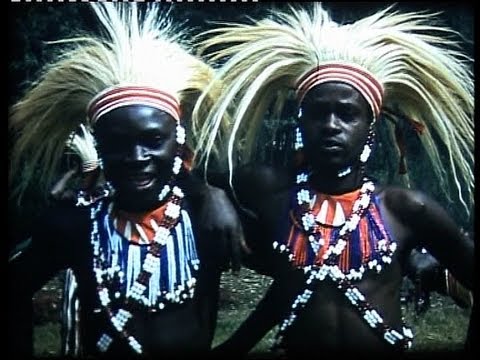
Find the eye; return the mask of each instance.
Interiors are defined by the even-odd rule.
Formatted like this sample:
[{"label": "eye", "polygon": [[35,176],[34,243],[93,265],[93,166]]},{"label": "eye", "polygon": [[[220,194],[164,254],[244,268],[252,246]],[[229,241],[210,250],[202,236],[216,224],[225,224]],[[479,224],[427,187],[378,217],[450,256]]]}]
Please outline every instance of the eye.
[{"label": "eye", "polygon": [[150,135],[145,137],[144,140],[144,144],[148,147],[157,147],[162,145],[166,140],[166,136],[158,134],[154,135]]},{"label": "eye", "polygon": [[338,116],[341,118],[346,121],[351,121],[355,119],[355,118],[358,114],[358,110],[355,108],[351,106],[340,106],[337,110]]}]

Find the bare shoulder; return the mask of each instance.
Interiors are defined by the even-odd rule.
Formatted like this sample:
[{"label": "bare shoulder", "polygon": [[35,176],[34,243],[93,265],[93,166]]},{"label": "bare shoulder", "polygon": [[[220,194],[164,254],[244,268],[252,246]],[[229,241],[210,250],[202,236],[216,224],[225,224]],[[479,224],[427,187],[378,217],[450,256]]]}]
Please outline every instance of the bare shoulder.
[{"label": "bare shoulder", "polygon": [[424,214],[429,207],[433,205],[433,200],[428,197],[427,195],[422,192],[397,186],[378,187],[378,195],[383,201],[386,207],[392,212],[401,217],[408,215],[409,216],[416,216]]},{"label": "bare shoulder", "polygon": [[409,247],[422,246],[444,266],[453,272],[458,279],[468,286],[473,285],[473,251],[474,245],[472,240],[464,234],[451,216],[436,200],[422,192],[398,187],[387,187],[379,190],[378,195],[384,200],[382,204],[385,208],[390,227],[400,239],[405,239],[401,242]]},{"label": "bare shoulder", "polygon": [[400,187],[389,186],[379,190],[379,195],[383,201],[385,207],[391,213],[401,222],[418,230],[432,231],[432,229],[437,228],[454,227],[453,221],[445,209],[434,199],[423,192]]}]

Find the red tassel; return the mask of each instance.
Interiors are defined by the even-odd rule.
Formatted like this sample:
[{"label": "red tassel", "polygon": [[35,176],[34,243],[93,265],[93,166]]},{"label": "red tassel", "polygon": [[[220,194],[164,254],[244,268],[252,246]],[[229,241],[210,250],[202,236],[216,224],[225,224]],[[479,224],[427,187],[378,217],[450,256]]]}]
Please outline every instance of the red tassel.
[{"label": "red tassel", "polygon": [[413,119],[409,118],[408,119],[409,121],[415,131],[420,135],[421,135],[424,133],[425,129],[425,125]]},{"label": "red tassel", "polygon": [[185,145],[184,144],[183,151],[183,162],[184,166],[188,173],[191,170],[193,166],[193,162],[194,154],[192,150],[189,146]]},{"label": "red tassel", "polygon": [[296,238],[293,244],[293,251],[292,251],[295,256],[294,262],[295,266],[305,266],[306,264],[307,257],[308,241],[307,237],[302,232],[296,231],[295,231],[294,235]]}]

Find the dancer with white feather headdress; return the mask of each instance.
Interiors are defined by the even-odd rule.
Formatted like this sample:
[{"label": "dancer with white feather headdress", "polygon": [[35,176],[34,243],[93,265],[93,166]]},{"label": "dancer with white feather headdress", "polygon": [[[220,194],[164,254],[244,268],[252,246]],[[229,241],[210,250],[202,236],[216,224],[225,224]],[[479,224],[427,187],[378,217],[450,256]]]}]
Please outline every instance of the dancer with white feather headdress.
[{"label": "dancer with white feather headdress", "polygon": [[[74,342],[82,348],[68,354],[88,356],[102,353],[111,354],[175,355],[204,352],[210,349],[215,327],[221,271],[238,264],[239,227],[234,210],[223,192],[194,177],[190,170],[194,166],[195,130],[201,125],[189,122],[196,98],[212,78],[214,70],[192,54],[186,30],[174,25],[168,14],[161,12],[158,4],[117,4],[100,2],[90,4],[104,32],[100,37],[88,34],[55,42],[61,49],[58,57],[45,67],[40,77],[11,109],[9,123],[15,139],[11,155],[11,189],[15,200],[22,204],[24,192],[32,187],[48,194],[59,171],[61,158],[70,152],[76,153],[80,163],[79,175],[96,172],[95,179],[104,178],[106,182],[99,192],[91,193],[89,180],[76,195],[76,206],[61,202],[47,209],[36,222],[30,244],[9,261],[9,286],[11,303],[23,304],[59,270],[70,268],[78,285],[79,331]],[[9,322],[10,330],[17,335],[10,346],[15,353],[32,351],[32,345],[24,338],[28,331],[20,328],[16,316],[23,308],[12,306]],[[64,191],[65,183],[53,190]]]},{"label": "dancer with white feather headdress", "polygon": [[[437,23],[437,15],[426,12],[401,13],[388,8],[349,24],[336,23],[320,3],[273,12],[268,18],[246,24],[226,24],[204,34],[202,53],[214,63],[221,63],[216,78],[224,88],[209,111],[200,145],[204,150],[201,157],[207,165],[214,145],[228,153],[229,179],[242,213],[248,244],[254,252],[250,265],[275,278],[273,284],[252,314],[218,350],[237,353],[248,352],[274,325],[279,325],[275,344],[293,354],[316,354],[331,350],[405,350],[411,346],[414,333],[403,323],[399,291],[406,259],[414,247],[424,247],[470,290],[473,283],[473,243],[462,234],[444,209],[424,194],[410,189],[376,184],[366,173],[366,164],[374,147],[377,123],[390,128],[391,139],[382,139],[382,146],[396,147],[395,128],[398,124],[410,127],[430,159],[433,170],[428,176],[435,176],[449,197],[463,206],[469,217],[473,206],[474,85],[470,58],[464,54],[455,39],[456,32]],[[279,120],[287,99],[295,99],[298,114],[294,148],[298,155],[297,173],[290,177],[271,167],[242,166],[253,158],[259,131],[267,117]],[[224,123],[230,126],[229,134],[216,137]],[[442,274],[437,280],[448,288],[449,277]]]}]

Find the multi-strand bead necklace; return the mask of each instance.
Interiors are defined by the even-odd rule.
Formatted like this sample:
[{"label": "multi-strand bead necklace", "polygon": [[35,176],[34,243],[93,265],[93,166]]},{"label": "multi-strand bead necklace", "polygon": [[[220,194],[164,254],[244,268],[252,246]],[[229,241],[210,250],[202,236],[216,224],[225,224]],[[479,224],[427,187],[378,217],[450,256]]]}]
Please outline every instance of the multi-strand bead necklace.
[{"label": "multi-strand bead necklace", "polygon": [[[384,228],[376,206],[372,201],[372,195],[375,188],[373,183],[367,178],[363,178],[363,184],[356,199],[353,204],[350,217],[344,220],[343,225],[335,224],[339,229],[332,231],[318,221],[319,214],[314,214],[312,210],[317,195],[307,186],[308,174],[303,173],[297,176],[296,210],[299,215],[297,221],[295,212],[291,212],[292,227],[300,228],[295,237],[295,231],[290,232],[291,236],[285,241],[272,243],[275,250],[287,254],[290,261],[297,267],[302,267],[306,275],[306,286],[303,292],[297,296],[293,303],[289,314],[281,324],[273,347],[281,346],[285,333],[295,320],[300,309],[304,308],[311,296],[317,283],[328,277],[334,282],[369,325],[383,337],[390,344],[404,348],[410,348],[412,341],[413,335],[410,329],[403,326],[401,333],[385,324],[379,313],[366,301],[365,297],[351,281],[360,281],[367,269],[379,273],[383,267],[391,263],[397,245],[388,234]],[[365,226],[368,231],[359,231],[359,225],[361,221],[366,222]]]},{"label": "multi-strand bead necklace", "polygon": [[[194,296],[196,277],[200,263],[197,253],[191,222],[187,211],[182,209],[183,192],[179,187],[174,185],[176,177],[180,171],[183,163],[181,156],[182,146],[185,141],[185,130],[178,124],[177,131],[178,152],[173,162],[171,179],[163,188],[158,197],[158,201],[166,201],[162,208],[156,210],[160,215],[147,218],[154,231],[154,237],[149,242],[140,224],[128,224],[148,241],[142,245],[134,241],[123,231],[119,231],[117,227],[118,218],[114,210],[114,204],[101,201],[91,209],[92,230],[91,241],[93,248],[93,269],[97,283],[97,290],[102,310],[106,312],[119,337],[124,339],[136,353],[143,354],[144,350],[139,341],[128,331],[130,319],[134,317],[134,310],[144,310],[155,312],[164,309],[168,303],[181,303]],[[104,331],[97,343],[98,349],[102,352],[107,351],[113,341],[112,335]]]}]

